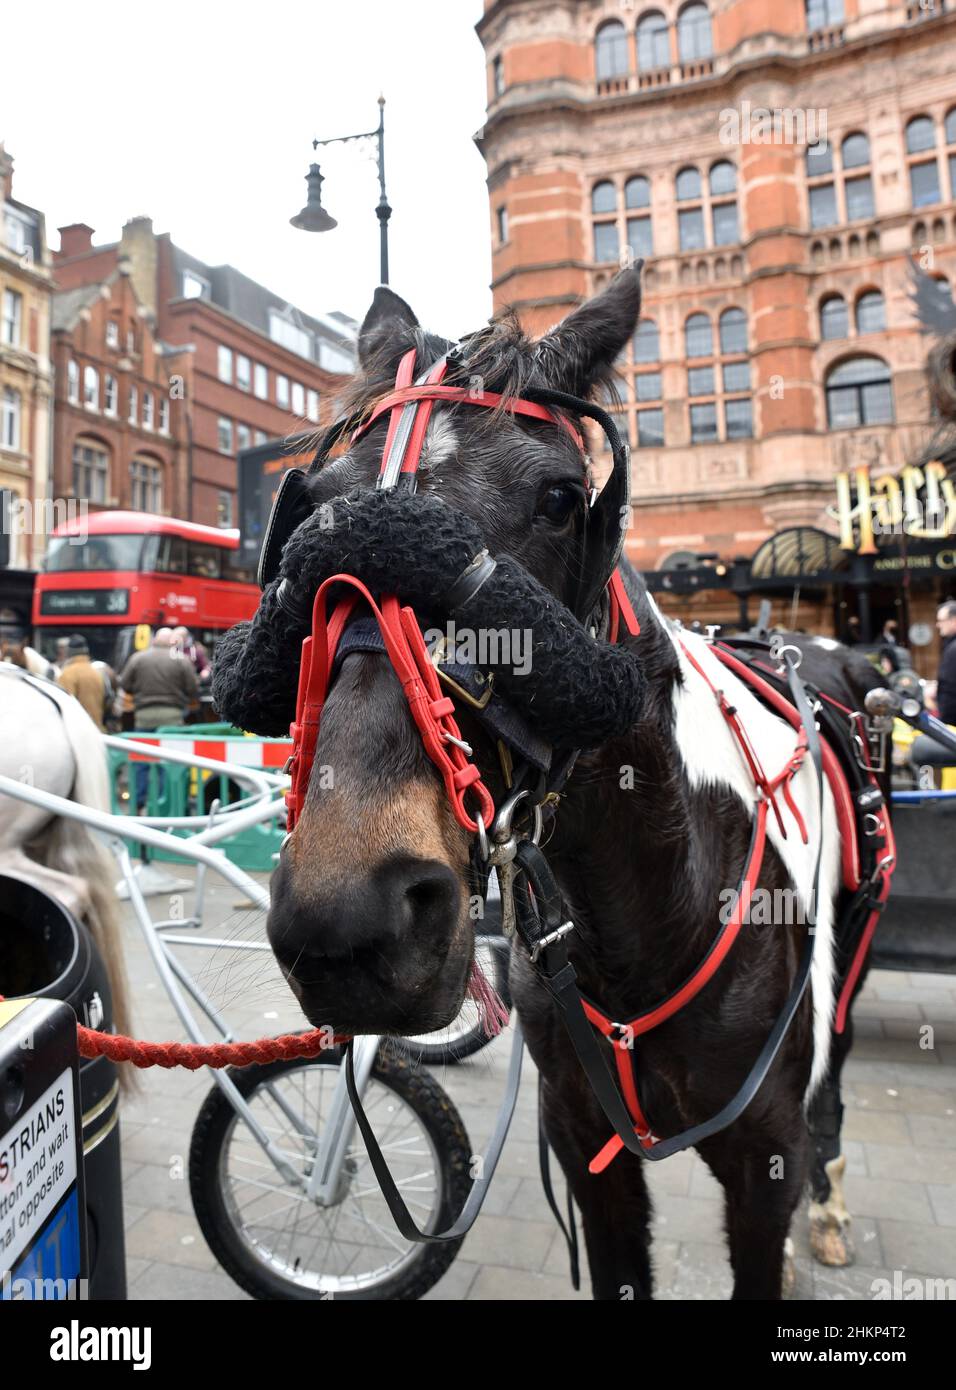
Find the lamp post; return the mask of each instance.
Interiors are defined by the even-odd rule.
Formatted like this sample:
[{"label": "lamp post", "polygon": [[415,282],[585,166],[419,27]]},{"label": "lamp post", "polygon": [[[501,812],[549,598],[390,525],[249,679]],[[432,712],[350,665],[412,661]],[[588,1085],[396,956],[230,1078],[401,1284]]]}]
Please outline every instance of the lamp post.
[{"label": "lamp post", "polygon": [[[313,150],[328,145],[366,139],[375,139],[377,143],[377,158],[380,193],[376,213],[380,226],[380,282],[388,285],[388,222],[392,211],[387,199],[385,181],[384,150],[384,96],[380,96],[378,100],[380,115],[378,127],[373,131],[323,140],[313,140]],[[293,226],[304,231],[319,232],[330,230],[338,224],[321,205],[321,187],[324,180],[318,164],[312,163],[306,177],[308,193],[306,205],[290,221]]]}]

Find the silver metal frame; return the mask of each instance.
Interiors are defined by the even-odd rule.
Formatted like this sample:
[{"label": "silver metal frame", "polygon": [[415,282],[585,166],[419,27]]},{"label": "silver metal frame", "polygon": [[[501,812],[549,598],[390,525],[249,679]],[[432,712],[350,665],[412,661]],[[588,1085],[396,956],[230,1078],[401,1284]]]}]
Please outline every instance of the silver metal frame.
[{"label": "silver metal frame", "polygon": [[[169,947],[227,947],[238,950],[269,951],[267,943],[228,941],[182,935],[183,927],[200,927],[206,871],[210,869],[245,894],[257,907],[267,911],[270,900],[268,891],[230,861],[217,845],[239,831],[272,819],[284,819],[285,807],[281,795],[289,785],[287,777],[246,765],[200,757],[188,751],[103,735],[104,745],[155,761],[166,761],[223,774],[249,789],[248,795],[224,808],[215,802],[206,815],[166,818],[119,815],[90,808],[0,774],[0,793],[84,824],[103,839],[117,861],[134,914],[157,972],[190,1040],[203,1046],[210,1042],[191,1008],[187,993],[219,1035],[219,1041],[232,1042],[235,1038],[222,1016]],[[323,1125],[312,1170],[307,1180],[292,1167],[258,1122],[245,1098],[223,1070],[209,1068],[210,1075],[285,1181],[320,1206],[336,1202],[344,1173],[344,1157],[355,1136],[356,1125],[346,1087],[344,1069],[340,1068],[328,1122]],[[190,919],[153,922],[134,870],[126,840],[174,854],[197,865],[195,913]],[[380,1043],[379,1036],[371,1035],[355,1039],[354,1054],[356,1081],[363,1095]],[[265,1088],[294,1125],[305,1132],[275,1087]],[[170,829],[195,831],[189,836],[173,836]]]}]

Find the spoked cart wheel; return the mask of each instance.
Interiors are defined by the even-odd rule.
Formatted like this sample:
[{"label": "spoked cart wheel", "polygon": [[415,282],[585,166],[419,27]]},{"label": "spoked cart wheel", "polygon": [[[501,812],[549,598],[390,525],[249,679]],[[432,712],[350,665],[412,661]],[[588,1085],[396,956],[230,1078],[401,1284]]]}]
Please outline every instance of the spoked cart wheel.
[{"label": "spoked cart wheel", "polygon": [[[211,1250],[235,1282],[258,1299],[416,1300],[433,1286],[453,1262],[461,1241],[432,1245],[412,1244],[399,1234],[381,1194],[357,1129],[346,1154],[337,1191],[329,1205],[319,1205],[285,1180],[216,1085],[205,1099],[194,1127],[190,1153],[190,1186],[196,1216]],[[422,1229],[443,1230],[457,1215],[470,1189],[471,1146],[460,1116],[436,1080],[404,1053],[382,1043],[363,1096],[364,1106],[407,1206]],[[313,1058],[230,1070],[230,1076],[269,1135],[295,1169],[308,1178],[339,1075],[341,1052],[332,1049]]]}]

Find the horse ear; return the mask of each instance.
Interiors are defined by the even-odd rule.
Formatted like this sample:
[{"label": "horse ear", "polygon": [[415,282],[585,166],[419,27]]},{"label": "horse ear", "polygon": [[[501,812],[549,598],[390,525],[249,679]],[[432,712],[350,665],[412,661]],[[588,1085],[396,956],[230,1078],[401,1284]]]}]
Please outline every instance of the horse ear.
[{"label": "horse ear", "polygon": [[643,261],[636,261],[632,267],[621,271],[601,293],[571,313],[535,345],[535,357],[549,386],[585,398],[595,381],[610,368],[634,332],[640,316],[641,300],[640,275]]},{"label": "horse ear", "polygon": [[409,305],[386,286],[382,285],[376,289],[372,303],[361,326],[358,341],[359,360],[362,366],[367,368],[386,342],[391,339],[403,340],[403,331],[419,327],[418,320]]}]

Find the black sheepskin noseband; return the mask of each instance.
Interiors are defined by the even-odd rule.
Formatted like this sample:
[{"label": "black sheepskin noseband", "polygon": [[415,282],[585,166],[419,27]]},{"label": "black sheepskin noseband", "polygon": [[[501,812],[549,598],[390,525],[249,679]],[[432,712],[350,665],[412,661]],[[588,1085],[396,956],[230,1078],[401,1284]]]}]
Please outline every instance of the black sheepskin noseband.
[{"label": "black sheepskin noseband", "polygon": [[545,739],[558,748],[589,749],[626,730],[641,717],[645,680],[633,651],[595,639],[575,616],[509,555],[501,557],[487,579],[462,602],[453,597],[464,590],[456,583],[485,547],[477,524],[435,495],[363,487],[321,506],[294,530],[283,550],[280,578],[266,586],[255,618],[231,629],[217,646],[212,692],[220,715],[243,729],[262,735],[283,735],[294,718],[302,642],[310,634],[313,598],[321,582],[338,572],[353,575],[376,594],[395,593],[420,614],[451,619],[474,630],[493,629],[531,632],[533,645],[525,674],[508,665],[483,667],[495,673],[495,686]]}]

